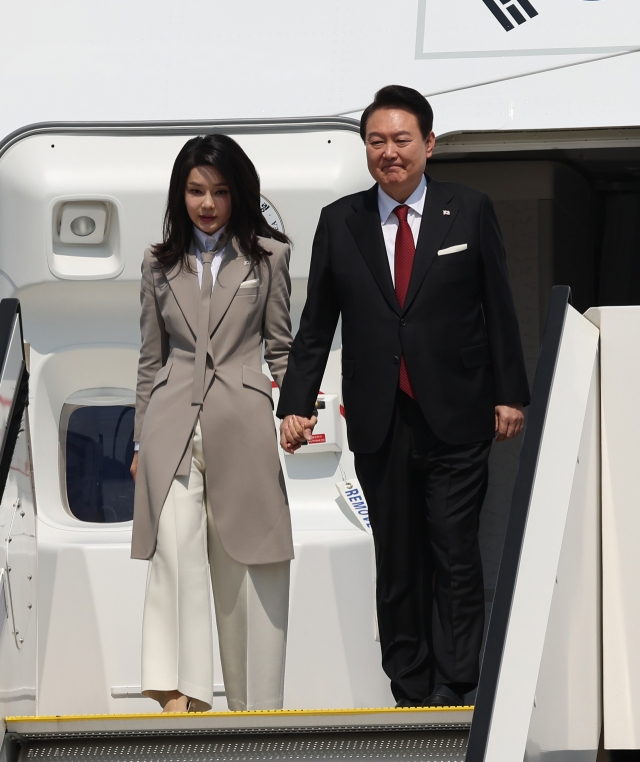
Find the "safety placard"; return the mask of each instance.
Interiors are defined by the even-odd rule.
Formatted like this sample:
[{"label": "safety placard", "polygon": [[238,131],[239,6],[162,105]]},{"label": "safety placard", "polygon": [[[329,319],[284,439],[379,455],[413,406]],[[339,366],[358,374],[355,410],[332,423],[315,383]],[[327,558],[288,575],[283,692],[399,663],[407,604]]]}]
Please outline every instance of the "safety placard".
[{"label": "safety placard", "polygon": [[369,533],[372,531],[369,519],[369,512],[365,497],[359,484],[356,479],[353,479],[337,483],[336,486],[341,496],[342,496],[350,510],[358,521],[362,528]]}]

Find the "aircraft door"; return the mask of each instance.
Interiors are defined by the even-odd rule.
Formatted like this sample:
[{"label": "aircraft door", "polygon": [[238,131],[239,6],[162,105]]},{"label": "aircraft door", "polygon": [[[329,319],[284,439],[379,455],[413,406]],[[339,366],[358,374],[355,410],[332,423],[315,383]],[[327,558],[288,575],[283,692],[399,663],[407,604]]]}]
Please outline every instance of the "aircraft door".
[{"label": "aircraft door", "polygon": [[[39,497],[41,584],[39,594],[52,614],[40,630],[39,710],[44,713],[152,711],[155,705],[140,696],[140,632],[147,564],[129,559],[133,485],[128,469],[133,452],[132,421],[138,356],[140,267],[145,248],[160,240],[171,167],[181,147],[192,135],[217,130],[232,135],[249,155],[261,177],[262,211],[270,225],[284,230],[293,242],[291,312],[294,334],[305,300],[312,243],[321,208],[338,198],[371,186],[357,123],[347,118],[253,123],[50,129],[16,141],[0,156],[0,269],[8,276],[0,281],[0,295],[20,298],[31,355],[31,419],[36,493]],[[285,696],[291,708],[389,705],[392,700],[375,638],[371,539],[341,500],[335,484],[355,476],[341,409],[340,337],[338,328],[320,390],[320,422],[316,437],[300,456],[281,456],[292,515],[296,559],[293,566]],[[215,708],[226,708],[219,660],[215,661]]]}]

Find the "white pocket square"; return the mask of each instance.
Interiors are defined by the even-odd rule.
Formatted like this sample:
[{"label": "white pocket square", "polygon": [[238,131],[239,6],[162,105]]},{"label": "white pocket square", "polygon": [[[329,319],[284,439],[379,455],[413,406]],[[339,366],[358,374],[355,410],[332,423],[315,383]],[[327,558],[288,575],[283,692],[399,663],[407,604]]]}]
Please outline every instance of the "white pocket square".
[{"label": "white pocket square", "polygon": [[250,280],[246,280],[242,282],[239,288],[249,288],[257,286],[259,284],[259,280],[257,279],[252,279]]},{"label": "white pocket square", "polygon": [[442,249],[437,252],[438,256],[441,256],[455,253],[467,250],[468,247],[466,243],[464,244],[456,245],[448,248]]}]

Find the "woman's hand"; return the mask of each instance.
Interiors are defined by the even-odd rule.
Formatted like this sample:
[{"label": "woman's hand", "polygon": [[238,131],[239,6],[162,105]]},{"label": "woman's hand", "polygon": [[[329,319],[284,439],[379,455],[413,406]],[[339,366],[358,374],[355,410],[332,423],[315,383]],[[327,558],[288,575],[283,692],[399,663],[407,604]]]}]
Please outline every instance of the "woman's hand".
[{"label": "woman's hand", "polygon": [[313,415],[310,419],[299,416],[289,415],[282,422],[280,428],[280,443],[283,450],[288,453],[292,454],[299,449],[303,442],[307,442],[311,439],[314,428],[317,422],[317,416]]},{"label": "woman's hand", "polygon": [[130,472],[133,478],[133,479],[135,483],[137,473],[138,463],[138,458],[139,452],[135,451],[132,462],[130,468]]}]

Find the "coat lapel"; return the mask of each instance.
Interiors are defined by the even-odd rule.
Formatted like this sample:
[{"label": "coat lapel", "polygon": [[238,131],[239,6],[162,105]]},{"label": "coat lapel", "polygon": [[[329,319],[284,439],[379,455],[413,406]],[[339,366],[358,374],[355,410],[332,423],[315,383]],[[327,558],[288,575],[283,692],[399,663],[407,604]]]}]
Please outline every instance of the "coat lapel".
[{"label": "coat lapel", "polygon": [[359,249],[378,285],[390,306],[399,314],[400,310],[394,288],[384,241],[378,207],[377,194],[377,184],[364,193],[362,204],[354,205],[355,210],[354,214],[347,218],[346,222],[352,233]]},{"label": "coat lapel", "polygon": [[249,261],[239,250],[237,241],[234,237],[227,243],[216,281],[213,289],[210,312],[209,327],[210,336],[214,333],[229,307],[240,285],[249,273],[249,267],[245,264]]},{"label": "coat lapel", "polygon": [[[427,177],[428,185],[412,271],[404,306],[402,312],[406,313],[415,297],[435,258],[458,213],[459,208],[452,193],[444,189],[443,185]],[[446,210],[450,214],[443,214]]]},{"label": "coat lapel", "polygon": [[171,268],[165,270],[165,275],[177,303],[194,338],[197,334],[197,326],[198,318],[197,314],[199,295],[199,285],[196,268],[195,245],[192,241],[188,256],[192,271],[183,268],[179,262]]}]

